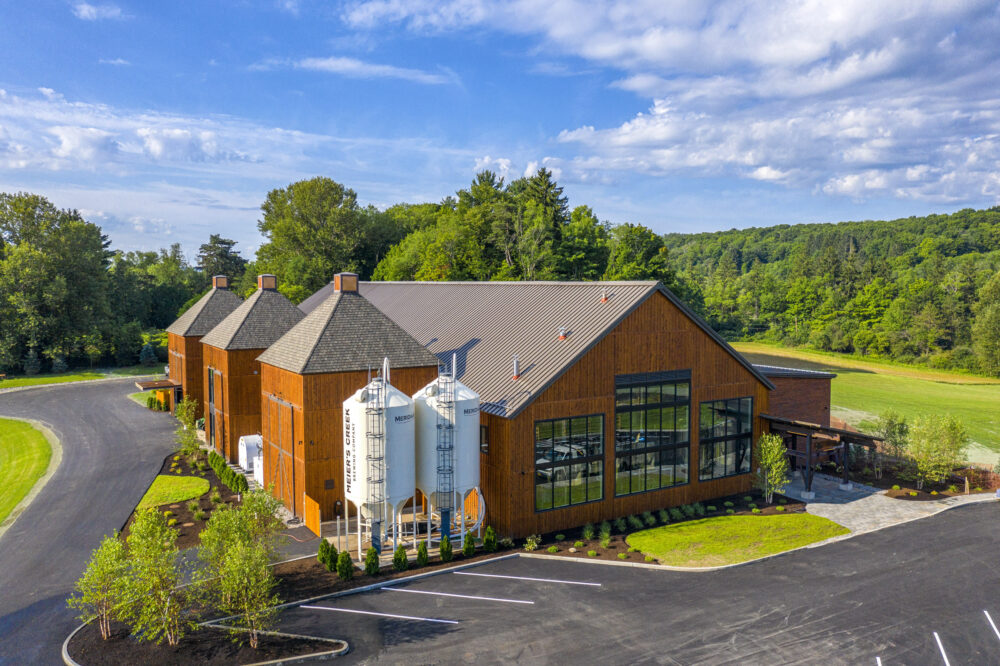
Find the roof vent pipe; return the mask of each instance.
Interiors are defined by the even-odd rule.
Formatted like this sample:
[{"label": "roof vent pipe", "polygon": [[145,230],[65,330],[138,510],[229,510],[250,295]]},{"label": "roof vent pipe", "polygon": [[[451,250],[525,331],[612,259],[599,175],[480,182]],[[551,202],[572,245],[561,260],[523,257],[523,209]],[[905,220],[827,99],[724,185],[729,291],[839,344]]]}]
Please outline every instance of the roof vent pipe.
[{"label": "roof vent pipe", "polygon": [[513,373],[512,380],[518,380],[520,376],[520,367],[518,358],[516,354],[513,357]]},{"label": "roof vent pipe", "polygon": [[567,337],[567,328],[564,326],[560,326],[559,329],[558,339],[561,341],[566,339]]},{"label": "roof vent pipe", "polygon": [[601,299],[601,303],[607,303],[608,301],[608,296],[606,288],[602,288]]}]

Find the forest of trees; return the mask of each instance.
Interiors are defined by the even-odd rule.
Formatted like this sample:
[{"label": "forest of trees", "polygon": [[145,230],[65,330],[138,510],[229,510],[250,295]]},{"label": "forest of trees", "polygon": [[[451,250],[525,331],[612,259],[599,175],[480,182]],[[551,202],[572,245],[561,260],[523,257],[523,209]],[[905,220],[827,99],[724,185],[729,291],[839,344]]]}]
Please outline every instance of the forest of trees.
[{"label": "forest of trees", "polygon": [[571,207],[551,172],[541,168],[535,175],[506,183],[490,170],[479,173],[468,187],[438,203],[397,204],[384,210],[358,205],[356,192],[328,178],[307,179],[268,193],[257,226],[264,240],[251,262],[239,255],[232,240],[213,234],[189,264],[177,244],[157,252],[112,252],[107,236],[73,210],[58,210],[44,198],[29,194],[0,194],[0,373],[33,367],[135,362],[144,338],[151,339],[208,289],[212,274],[228,274],[241,295],[252,293],[257,273],[277,274],[281,291],[297,303],[347,269],[374,280],[661,280],[729,339],[757,339],[1000,375],[1000,208],[898,220],[780,226],[710,233],[660,235],[641,225],[603,223],[588,206]]}]

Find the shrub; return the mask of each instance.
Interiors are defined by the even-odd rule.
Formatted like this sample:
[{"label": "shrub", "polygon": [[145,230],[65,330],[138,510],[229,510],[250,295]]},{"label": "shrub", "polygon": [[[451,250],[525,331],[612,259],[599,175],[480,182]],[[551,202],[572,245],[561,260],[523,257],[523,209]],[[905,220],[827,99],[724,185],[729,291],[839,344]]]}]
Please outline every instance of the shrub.
[{"label": "shrub", "polygon": [[734,515],[735,513],[734,509],[730,508],[726,508],[725,513],[728,515]]},{"label": "shrub", "polygon": [[329,542],[325,539],[321,539],[317,560],[325,567],[328,572],[333,572],[336,568],[339,555],[336,546]]},{"label": "shrub", "polygon": [[354,566],[349,553],[346,550],[339,553],[336,563],[336,569],[338,577],[342,580],[347,581],[353,577],[354,570]]},{"label": "shrub", "polygon": [[780,505],[774,508],[778,512],[783,512],[786,510],[785,506],[782,506]]},{"label": "shrub", "polygon": [[695,514],[695,510],[693,506],[688,504],[686,504],[681,506],[681,510],[683,514],[686,518],[693,518]]},{"label": "shrub", "polygon": [[483,544],[483,548],[485,552],[495,552],[497,549],[497,538],[495,530],[491,526],[487,526],[484,537]]},{"label": "shrub", "polygon": [[500,538],[499,543],[500,546],[506,549],[513,548],[514,546],[514,542],[512,538],[507,536]]},{"label": "shrub", "polygon": [[942,482],[950,472],[964,460],[969,438],[964,425],[951,414],[942,416],[924,415],[916,417],[910,431],[909,454],[915,465],[918,477],[918,490],[926,482]]},{"label": "shrub", "polygon": [[958,485],[952,484],[948,486],[947,491],[950,493],[957,493],[960,491],[959,490],[957,486]]},{"label": "shrub", "polygon": [[598,534],[610,534],[612,528],[610,523],[606,520],[601,522],[598,530]]},{"label": "shrub", "polygon": [[972,490],[975,492],[980,492],[984,489],[981,488],[983,487],[977,486]]},{"label": "shrub", "polygon": [[909,496],[913,496],[914,497],[918,495],[918,492],[916,491],[909,491],[908,494]]},{"label": "shrub", "polygon": [[787,500],[783,498],[779,499],[778,500],[778,504],[781,505],[785,505],[787,504]]},{"label": "shrub", "polygon": [[547,548],[547,552],[551,553],[552,554],[557,553],[559,550],[558,546],[553,545]]},{"label": "shrub", "polygon": [[602,537],[600,540],[600,544],[602,548],[606,549],[610,548],[611,540],[610,536],[605,536],[607,537]]},{"label": "shrub", "polygon": [[748,496],[750,495],[746,496],[745,496],[742,498],[745,503],[748,503],[753,501],[753,500],[752,496]]},{"label": "shrub", "polygon": [[556,534],[554,538],[557,542],[561,542],[565,540],[566,539],[565,535],[560,533],[561,534]]},{"label": "shrub", "polygon": [[32,348],[26,355],[23,360],[22,365],[25,375],[36,375],[40,372],[41,364],[36,351]]},{"label": "shrub", "polygon": [[670,522],[670,518],[669,513],[664,509],[662,509],[657,512],[657,517],[660,523],[664,524],[668,524]]},{"label": "shrub", "polygon": [[939,494],[938,491],[935,490],[930,492],[930,494],[933,496],[935,496]]},{"label": "shrub", "polygon": [[584,542],[582,541],[578,541],[574,542],[574,547],[577,548],[581,548],[584,546]]},{"label": "shrub", "polygon": [[174,513],[172,511],[168,510],[167,510],[163,512],[164,517],[170,518],[170,517],[174,516]]},{"label": "shrub", "polygon": [[617,557],[622,560],[623,560],[627,559],[628,555],[627,553],[621,552],[617,554]]},{"label": "shrub", "polygon": [[378,551],[374,547],[370,547],[366,552],[364,566],[365,573],[370,576],[374,576],[378,575],[380,567],[380,560]]},{"label": "shrub", "polygon": [[634,515],[627,516],[627,521],[628,525],[631,529],[636,530],[643,528],[643,521],[638,517]]},{"label": "shrub", "polygon": [[757,504],[752,502],[747,505],[747,508],[751,509],[755,509],[757,508]]},{"label": "shrub", "polygon": [[593,550],[588,550],[587,553],[587,555],[591,557],[595,557],[598,555],[597,551]]},{"label": "shrub", "polygon": [[210,501],[213,503],[221,503],[222,501],[221,495],[217,489],[213,490],[210,496]]},{"label": "shrub", "polygon": [[[429,559],[428,550],[428,544],[425,539],[418,544],[416,561],[419,568],[427,565]],[[488,532],[492,529],[491,527],[487,528]]]},{"label": "shrub", "polygon": [[705,514],[705,508],[700,502],[696,502],[692,507],[695,513],[699,517],[703,517]]},{"label": "shrub", "polygon": [[614,531],[618,533],[624,533],[627,529],[627,524],[625,518],[620,517],[613,520]]},{"label": "shrub", "polygon": [[680,521],[684,520],[684,515],[679,508],[674,507],[669,509],[670,520],[674,522]]},{"label": "shrub", "polygon": [[880,415],[876,424],[875,431],[883,441],[887,454],[892,458],[901,459],[906,455],[909,437],[909,427],[905,418],[892,410],[887,410]]},{"label": "shrub", "polygon": [[628,552],[632,552],[636,553],[640,552],[640,549],[636,547],[633,546],[628,548]]},{"label": "shrub", "polygon": [[470,557],[474,556],[475,552],[475,540],[471,532],[467,532],[463,542],[462,553],[464,557]]},{"label": "shrub", "polygon": [[753,508],[752,511],[753,514],[759,514],[761,513],[761,509],[757,508]]},{"label": "shrub", "polygon": [[176,518],[171,518],[167,521],[167,525],[171,527],[175,526],[178,522]]},{"label": "shrub", "polygon": [[899,485],[898,484],[894,484],[891,488],[893,490],[899,490],[901,489]]},{"label": "shrub", "polygon": [[731,501],[725,501],[722,505],[726,508],[730,508],[734,507],[734,503]]},{"label": "shrub", "polygon": [[646,555],[644,559],[646,563],[651,563],[655,561],[655,558],[651,555]]},{"label": "shrub", "polygon": [[199,509],[198,511],[194,512],[194,518],[200,521],[204,521],[208,518],[208,514],[204,511]]},{"label": "shrub", "polygon": [[158,410],[158,402],[155,394],[149,394],[146,399],[146,408],[153,410]]},{"label": "shrub", "polygon": [[595,533],[595,529],[593,524],[588,522],[583,527],[581,531],[581,538],[586,541],[593,540]]},{"label": "shrub", "polygon": [[536,550],[541,543],[542,540],[540,535],[534,534],[535,535],[530,535],[525,538],[525,541],[523,546],[524,550],[530,552]]},{"label": "shrub", "polygon": [[657,519],[651,512],[647,511],[642,514],[642,521],[646,526],[651,527],[655,526],[657,523]]},{"label": "shrub", "polygon": [[150,367],[157,364],[157,358],[155,348],[151,343],[147,342],[141,349],[139,356],[139,362],[144,366]]},{"label": "shrub", "polygon": [[187,509],[192,512],[197,512],[200,508],[200,503],[196,500],[192,500],[188,502]]},{"label": "shrub", "polygon": [[450,539],[442,539],[439,546],[439,555],[442,562],[450,562],[453,557],[453,548]]},{"label": "shrub", "polygon": [[709,505],[705,508],[708,512],[713,513],[717,511],[717,507],[713,505]]}]

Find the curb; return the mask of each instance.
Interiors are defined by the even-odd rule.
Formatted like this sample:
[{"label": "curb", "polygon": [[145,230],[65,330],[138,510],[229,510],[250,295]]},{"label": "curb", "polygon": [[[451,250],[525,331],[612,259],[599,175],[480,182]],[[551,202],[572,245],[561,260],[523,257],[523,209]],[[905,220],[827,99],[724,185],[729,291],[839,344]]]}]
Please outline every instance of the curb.
[{"label": "curb", "polygon": [[0,524],[0,537],[15,524],[20,515],[26,510],[31,503],[41,492],[55,474],[61,464],[63,453],[61,442],[49,424],[33,419],[2,416],[2,418],[27,423],[37,430],[41,432],[48,442],[51,450],[50,461],[45,471]]},{"label": "curb", "polygon": [[89,623],[83,623],[73,630],[62,643],[61,653],[63,662],[66,666],[83,666],[71,658],[68,651],[68,646],[73,637]]}]

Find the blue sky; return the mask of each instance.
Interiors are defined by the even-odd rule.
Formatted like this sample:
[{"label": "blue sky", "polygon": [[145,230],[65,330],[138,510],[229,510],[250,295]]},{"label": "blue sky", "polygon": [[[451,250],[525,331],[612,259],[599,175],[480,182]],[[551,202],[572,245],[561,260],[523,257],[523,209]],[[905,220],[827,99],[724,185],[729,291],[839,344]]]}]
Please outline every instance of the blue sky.
[{"label": "blue sky", "polygon": [[163,3],[37,0],[0,6],[0,190],[37,192],[101,225],[120,249],[155,249],[179,241],[190,254],[213,232],[236,239],[247,256],[258,246],[259,206],[269,190],[320,174],[352,187],[366,204],[437,201],[468,184],[478,169],[490,168],[511,180],[544,165],[554,171],[573,205],[590,204],[602,220],[644,223],[660,233],[804,222],[891,218],[997,205],[1000,195],[1000,3],[974,1],[699,2],[531,0],[375,0],[338,3],[286,0]]}]

